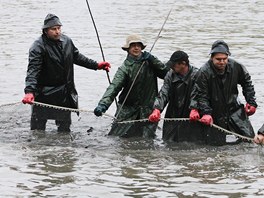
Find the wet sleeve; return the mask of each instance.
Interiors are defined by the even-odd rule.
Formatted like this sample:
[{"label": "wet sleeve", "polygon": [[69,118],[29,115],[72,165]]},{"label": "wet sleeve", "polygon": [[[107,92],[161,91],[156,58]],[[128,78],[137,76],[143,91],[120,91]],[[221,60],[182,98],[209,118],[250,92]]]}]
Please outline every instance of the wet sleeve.
[{"label": "wet sleeve", "polygon": [[189,108],[191,109],[195,109],[198,110],[199,108],[198,99],[197,95],[198,97],[197,90],[196,91],[197,87],[195,84],[197,80],[200,73],[200,69],[199,71],[197,71],[195,75],[193,81],[194,79],[194,84],[192,88],[192,90],[190,96],[190,104]]},{"label": "wet sleeve", "polygon": [[171,88],[172,78],[171,76],[172,74],[171,70],[170,73],[169,71],[165,77],[163,84],[159,92],[157,97],[156,97],[154,102],[153,109],[160,109],[158,110],[163,111],[167,104],[168,104],[169,100],[169,93]]},{"label": "wet sleeve", "polygon": [[164,79],[167,73],[170,69],[169,67],[165,67],[167,66],[156,57],[152,55],[149,52],[149,56],[148,60],[149,60],[152,67],[153,67],[156,74],[159,78]]},{"label": "wet sleeve", "polygon": [[[250,74],[249,73],[246,68],[242,65],[240,65],[241,71],[239,75],[240,79],[239,78],[239,83],[242,87],[242,92],[244,96],[247,103],[255,107],[257,107],[258,106],[256,102],[254,86],[253,86]],[[238,64],[237,68],[239,66]]]},{"label": "wet sleeve", "polygon": [[26,85],[25,86],[24,92],[27,93],[34,93],[37,91],[38,79],[38,78],[40,74],[43,63],[44,57],[44,52],[45,54],[44,48],[41,47],[40,42],[39,44],[36,40],[32,46],[29,51],[29,57],[28,62],[27,75],[25,81]]},{"label": "wet sleeve", "polygon": [[197,78],[194,89],[195,95],[191,97],[195,97],[195,99],[193,105],[198,105],[198,109],[201,114],[203,115],[207,114],[211,115],[212,113],[212,109],[209,102],[210,101],[209,96],[209,80],[208,80],[206,75],[204,72],[200,72],[200,73]]},{"label": "wet sleeve", "polygon": [[110,105],[111,105],[115,98],[125,85],[126,75],[127,77],[125,69],[121,66],[122,67],[119,67],[111,83],[106,90],[104,94],[99,102],[99,104],[105,105],[107,108],[108,109]]},{"label": "wet sleeve", "polygon": [[258,130],[258,134],[260,134],[264,135],[264,123],[261,128]]}]

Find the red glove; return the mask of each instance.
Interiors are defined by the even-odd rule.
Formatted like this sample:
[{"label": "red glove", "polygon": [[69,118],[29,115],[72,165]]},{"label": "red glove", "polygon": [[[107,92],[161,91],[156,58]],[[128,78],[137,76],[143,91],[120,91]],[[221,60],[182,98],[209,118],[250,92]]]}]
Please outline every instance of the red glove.
[{"label": "red glove", "polygon": [[210,125],[210,127],[213,123],[213,119],[211,115],[203,115],[201,119],[200,118],[200,122],[206,125]]},{"label": "red glove", "polygon": [[264,136],[261,134],[257,134],[256,136],[255,134],[254,141],[257,145],[258,144],[264,144]]},{"label": "red glove", "polygon": [[250,116],[254,114],[256,110],[256,107],[249,105],[251,104],[246,103],[245,107],[245,111],[248,116]]},{"label": "red glove", "polygon": [[34,100],[34,96],[33,93],[29,93],[25,94],[24,98],[22,100],[23,103],[26,104],[32,104]]},{"label": "red glove", "polygon": [[160,119],[160,110],[158,109],[154,109],[152,113],[149,117],[150,118],[148,118],[150,122],[158,122]]},{"label": "red glove", "polygon": [[191,121],[196,121],[200,119],[200,116],[198,110],[194,109],[192,109],[189,115],[190,122]]},{"label": "red glove", "polygon": [[98,65],[98,69],[101,70],[102,69],[107,71],[108,72],[109,72],[111,67],[110,63],[106,62],[99,62]]}]

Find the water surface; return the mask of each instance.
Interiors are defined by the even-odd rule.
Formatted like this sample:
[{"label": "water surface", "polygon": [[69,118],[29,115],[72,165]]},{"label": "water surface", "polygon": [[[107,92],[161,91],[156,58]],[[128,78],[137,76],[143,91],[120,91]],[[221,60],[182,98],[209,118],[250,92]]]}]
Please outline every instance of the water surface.
[{"label": "water surface", "polygon": [[[47,13],[56,13],[63,23],[62,31],[72,38],[75,44],[82,53],[95,60],[101,61],[102,57],[92,22],[85,1],[37,0],[33,1],[25,0],[14,1],[0,0],[0,61],[1,65],[0,116],[0,189],[2,197],[171,197],[264,197],[263,184],[263,148],[249,143],[231,146],[215,147],[185,143],[168,145],[161,140],[161,130],[157,130],[157,138],[153,140],[125,139],[107,136],[112,120],[108,117],[97,118],[91,112],[95,107],[108,85],[105,72],[88,70],[75,66],[75,80],[80,99],[80,108],[87,111],[79,117],[73,114],[72,134],[58,134],[52,121],[48,122],[46,132],[29,130],[30,106],[19,103],[23,95],[29,47],[41,33],[41,27]],[[152,52],[161,60],[165,62],[175,50],[181,49],[188,53],[192,64],[199,68],[207,60],[211,45],[216,39],[224,39],[229,45],[232,57],[245,65],[252,76],[259,106],[256,113],[251,118],[255,131],[263,124],[263,68],[262,64],[264,43],[263,34],[264,2],[259,0],[212,1],[206,0],[199,2],[194,0],[172,1],[159,0],[147,1],[116,1],[90,0],[90,4],[100,37],[105,57],[111,64],[112,68],[109,74],[112,79],[116,70],[120,66],[126,55],[121,48],[125,43],[126,36],[132,33],[139,33],[145,38],[147,45],[146,50],[150,50],[170,9],[171,13]],[[114,115],[116,104],[112,104],[107,113]],[[242,94],[239,99],[244,100]],[[160,79],[159,86],[163,85]]]}]

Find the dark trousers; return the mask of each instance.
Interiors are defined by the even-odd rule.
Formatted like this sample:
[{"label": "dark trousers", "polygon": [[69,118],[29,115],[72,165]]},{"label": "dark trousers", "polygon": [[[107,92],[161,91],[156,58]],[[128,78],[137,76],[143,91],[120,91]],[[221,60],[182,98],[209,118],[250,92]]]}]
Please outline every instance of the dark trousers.
[{"label": "dark trousers", "polygon": [[63,111],[54,109],[45,108],[43,107],[33,106],[30,126],[31,130],[45,130],[46,128],[46,126],[47,120],[52,119],[50,120],[55,120],[55,124],[56,124],[58,128],[58,132],[70,132],[71,118],[71,112],[67,111]]},{"label": "dark trousers", "polygon": [[[30,124],[31,130],[45,130],[46,128],[47,119],[43,119],[31,118],[31,122]],[[55,120],[55,124],[56,124],[58,128],[57,131],[60,132],[70,132],[70,128],[71,122],[65,121],[63,121]]]}]

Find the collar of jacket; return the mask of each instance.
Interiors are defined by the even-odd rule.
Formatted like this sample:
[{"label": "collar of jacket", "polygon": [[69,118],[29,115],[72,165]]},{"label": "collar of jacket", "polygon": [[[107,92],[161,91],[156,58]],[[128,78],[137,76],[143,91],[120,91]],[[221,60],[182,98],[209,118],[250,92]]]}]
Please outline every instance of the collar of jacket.
[{"label": "collar of jacket", "polygon": [[128,54],[126,59],[125,62],[126,60],[126,65],[127,65],[129,66],[134,64],[135,63],[142,63],[144,61],[148,60],[148,59],[150,55],[149,53],[144,51],[144,53],[143,51],[141,55],[139,55],[141,56],[136,58]]},{"label": "collar of jacket", "polygon": [[184,81],[187,85],[188,83],[187,78],[188,80],[188,78],[191,74],[193,70],[193,66],[189,65],[189,69],[187,73],[183,76],[173,72],[172,70],[172,82],[174,83],[178,81]]}]

